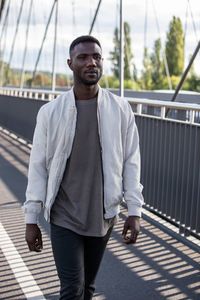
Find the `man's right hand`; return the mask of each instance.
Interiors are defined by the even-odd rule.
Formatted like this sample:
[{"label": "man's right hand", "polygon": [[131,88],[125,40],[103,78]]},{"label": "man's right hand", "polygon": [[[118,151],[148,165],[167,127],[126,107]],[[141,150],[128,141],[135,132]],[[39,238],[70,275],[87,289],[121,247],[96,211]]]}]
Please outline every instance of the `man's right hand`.
[{"label": "man's right hand", "polygon": [[41,252],[42,248],[43,250],[42,235],[40,229],[37,224],[26,224],[26,231],[25,235],[26,241],[28,245],[30,251]]}]

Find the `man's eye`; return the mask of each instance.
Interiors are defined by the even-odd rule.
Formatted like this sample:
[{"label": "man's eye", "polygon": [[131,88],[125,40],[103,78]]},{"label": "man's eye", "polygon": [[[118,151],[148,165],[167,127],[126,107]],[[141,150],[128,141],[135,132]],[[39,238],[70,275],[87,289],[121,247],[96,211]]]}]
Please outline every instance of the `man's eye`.
[{"label": "man's eye", "polygon": [[87,57],[85,55],[81,55],[77,57],[80,59],[85,59]]},{"label": "man's eye", "polygon": [[101,60],[101,56],[99,55],[94,55],[94,59],[99,60]]}]

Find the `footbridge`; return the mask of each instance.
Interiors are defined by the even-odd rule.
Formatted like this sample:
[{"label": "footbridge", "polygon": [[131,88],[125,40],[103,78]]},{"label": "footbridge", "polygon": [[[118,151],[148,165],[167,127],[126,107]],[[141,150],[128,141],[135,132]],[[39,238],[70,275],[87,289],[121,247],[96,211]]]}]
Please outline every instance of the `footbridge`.
[{"label": "footbridge", "polygon": [[[200,173],[199,169],[200,137],[200,108],[198,104],[192,103],[183,103],[133,98],[129,94],[127,98],[133,109],[139,131],[142,163],[142,175],[141,180],[144,187],[144,195],[145,203],[143,212],[141,232],[136,245],[126,245],[122,243],[121,233],[126,214],[126,207],[122,206],[119,223],[115,227],[106,251],[103,263],[98,275],[95,299],[121,300],[168,299],[199,299],[200,295],[199,249],[200,243]],[[0,299],[11,299],[15,300],[24,299],[58,299],[59,284],[52,255],[49,233],[49,225],[40,219],[44,242],[44,249],[42,253],[29,253],[24,238],[25,223],[22,209],[27,181],[27,170],[37,112],[41,106],[55,98],[60,92],[53,92],[38,90],[28,90],[5,88],[0,88],[0,95],[0,237],[0,253],[1,257],[0,272]]]}]

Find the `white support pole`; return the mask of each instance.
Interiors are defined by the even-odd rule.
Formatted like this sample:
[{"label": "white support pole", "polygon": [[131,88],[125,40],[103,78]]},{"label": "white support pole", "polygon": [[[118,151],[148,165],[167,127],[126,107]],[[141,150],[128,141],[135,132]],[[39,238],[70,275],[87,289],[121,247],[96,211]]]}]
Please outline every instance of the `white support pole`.
[{"label": "white support pole", "polygon": [[123,97],[124,97],[124,28],[123,11],[123,0],[120,0],[120,79],[120,96]]},{"label": "white support pole", "polygon": [[52,90],[54,93],[56,86],[56,72],[55,68],[56,58],[56,51],[57,35],[57,31],[58,15],[58,0],[56,3],[55,20],[55,26],[54,41],[53,56],[52,73]]}]

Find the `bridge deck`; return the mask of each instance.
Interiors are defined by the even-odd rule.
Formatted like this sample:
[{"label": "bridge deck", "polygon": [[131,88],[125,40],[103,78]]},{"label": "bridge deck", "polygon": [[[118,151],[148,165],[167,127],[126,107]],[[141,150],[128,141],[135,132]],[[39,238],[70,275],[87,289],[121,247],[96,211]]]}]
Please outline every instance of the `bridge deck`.
[{"label": "bridge deck", "polygon": [[[200,277],[199,266],[200,256],[197,248],[183,241],[178,235],[165,228],[144,212],[141,232],[136,245],[126,245],[122,243],[121,232],[126,213],[123,208],[119,222],[116,226],[109,242],[101,268],[98,275],[95,299],[122,300],[142,300],[146,299],[153,300],[167,299],[171,300],[186,299],[200,299]],[[27,180],[27,170],[30,151],[27,147],[0,130],[0,171],[1,175],[0,186],[0,258],[0,299],[12,299],[16,300],[25,299],[58,299],[59,284],[56,273],[50,244],[48,224],[41,220],[44,243],[44,249],[42,253],[29,253],[24,238],[24,219],[21,207],[24,197]]]}]

